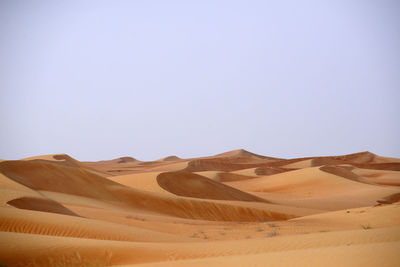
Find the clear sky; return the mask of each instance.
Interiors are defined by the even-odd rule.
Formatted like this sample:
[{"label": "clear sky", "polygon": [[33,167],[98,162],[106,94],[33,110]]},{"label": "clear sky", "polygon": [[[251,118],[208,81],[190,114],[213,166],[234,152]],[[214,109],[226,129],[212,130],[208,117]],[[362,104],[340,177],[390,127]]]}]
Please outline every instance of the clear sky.
[{"label": "clear sky", "polygon": [[367,150],[385,156],[400,157],[400,1],[369,0],[309,1],[164,1],[83,1],[38,1],[0,0],[0,159],[14,159],[43,154],[66,153],[80,160],[97,160],[128,156],[144,160],[152,160],[166,156],[193,157],[216,154],[239,148],[270,156],[291,157],[343,154]]}]

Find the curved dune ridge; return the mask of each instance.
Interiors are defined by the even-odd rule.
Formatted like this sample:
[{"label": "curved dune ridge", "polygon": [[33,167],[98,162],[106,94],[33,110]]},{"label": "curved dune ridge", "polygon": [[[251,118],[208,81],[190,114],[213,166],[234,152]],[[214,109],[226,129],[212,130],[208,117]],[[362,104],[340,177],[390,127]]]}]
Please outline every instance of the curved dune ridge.
[{"label": "curved dune ridge", "polygon": [[265,166],[271,164],[270,160],[255,159],[248,157],[241,157],[235,158],[227,157],[221,158],[210,158],[198,159],[189,161],[189,162],[185,170],[190,172],[211,171],[222,171],[227,172],[245,169],[258,167]]},{"label": "curved dune ridge", "polygon": [[244,180],[253,179],[258,177],[255,176],[251,176],[234,173],[225,172],[221,172],[216,174],[218,181],[223,182],[237,181]]},{"label": "curved dune ridge", "polygon": [[349,189],[353,188],[357,189],[368,186],[357,182],[352,179],[342,177],[338,175],[340,169],[340,173],[342,176],[344,172],[341,168],[331,167],[324,168],[318,167],[314,167],[312,168],[308,168],[261,177],[255,179],[225,183],[227,184],[245,191],[260,192],[269,192],[288,193],[298,195],[311,195],[332,194],[343,191],[345,189]]},{"label": "curved dune ridge", "polygon": [[261,176],[266,176],[276,174],[293,170],[296,170],[294,169],[283,168],[275,167],[259,167],[255,169],[255,174]]},{"label": "curved dune ridge", "polygon": [[26,161],[37,160],[42,160],[51,161],[59,163],[63,163],[66,165],[70,165],[77,166],[81,163],[67,154],[50,154],[48,155],[35,156],[22,159],[22,160]]},{"label": "curved dune ridge", "polygon": [[71,167],[82,168],[88,171],[96,174],[102,176],[107,176],[107,173],[106,173],[101,170],[93,168],[90,166],[88,166],[66,154],[52,154],[48,155],[38,156],[21,159],[24,161],[30,161],[41,162],[50,163],[67,166]]},{"label": "curved dune ridge", "polygon": [[83,164],[81,162],[66,154],[52,154],[48,155],[33,157],[22,159],[25,161],[37,161],[42,162],[53,163],[71,167],[82,168],[86,169],[86,170],[95,172],[97,174],[103,174],[98,170],[94,169]]},{"label": "curved dune ridge", "polygon": [[384,197],[382,197],[384,198],[377,201],[377,202],[383,204],[390,204],[395,203],[400,201],[400,193],[395,193]]},{"label": "curved dune ridge", "polygon": [[44,190],[64,193],[108,200],[115,200],[115,197],[104,187],[117,184],[109,180],[80,168],[72,167],[50,163],[45,161],[5,161],[0,163],[0,172],[11,179],[34,190]]},{"label": "curved dune ridge", "polygon": [[0,266],[244,266],[398,266],[400,237],[400,159],[379,156],[367,151],[348,155],[283,159],[259,155],[240,149],[208,157],[185,159],[172,156],[153,161],[139,161],[131,157],[93,162],[81,162],[65,154],[38,156],[20,160],[0,161]]},{"label": "curved dune ridge", "polygon": [[319,169],[325,172],[327,172],[344,178],[359,182],[370,184],[375,184],[356,174],[344,167],[336,166],[323,166],[319,168]]},{"label": "curved dune ridge", "polygon": [[267,200],[260,198],[212,180],[197,174],[181,171],[179,172],[172,172],[162,173],[157,176],[157,181],[161,187],[170,192],[182,196],[200,198],[206,199],[227,200],[247,201],[262,202],[268,202]]},{"label": "curved dune ridge", "polygon": [[66,154],[55,154],[51,155],[46,155],[35,157],[31,157],[23,159],[23,161],[28,161],[45,162],[57,164],[72,167],[80,167],[81,163],[73,158]]},{"label": "curved dune ridge", "polygon": [[20,209],[30,210],[41,211],[60,214],[75,216],[79,216],[59,203],[53,200],[49,199],[30,197],[22,197],[20,198],[14,199],[7,202],[7,204]]},{"label": "curved dune ridge", "polygon": [[156,177],[162,172],[147,172],[145,173],[129,174],[110,177],[109,179],[113,181],[132,188],[141,190],[145,191],[161,193],[166,193],[170,194],[168,191],[159,186],[157,182],[157,178]]}]

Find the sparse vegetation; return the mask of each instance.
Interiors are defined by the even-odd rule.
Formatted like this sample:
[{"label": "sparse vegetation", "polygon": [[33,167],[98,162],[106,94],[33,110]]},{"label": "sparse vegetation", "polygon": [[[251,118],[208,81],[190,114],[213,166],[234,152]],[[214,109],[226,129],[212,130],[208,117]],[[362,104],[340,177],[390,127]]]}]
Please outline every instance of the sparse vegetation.
[{"label": "sparse vegetation", "polygon": [[261,232],[265,230],[263,229],[265,228],[259,227],[255,230],[258,232]]},{"label": "sparse vegetation", "polygon": [[364,230],[366,230],[371,229],[371,228],[370,224],[366,224],[368,225],[361,225]]},{"label": "sparse vegetation", "polygon": [[277,225],[273,223],[268,223],[268,226],[271,227],[277,227]]},{"label": "sparse vegetation", "polygon": [[273,237],[278,235],[278,233],[274,230],[270,232],[265,236],[269,237]]},{"label": "sparse vegetation", "polygon": [[208,239],[209,238],[204,231],[200,231],[201,235],[202,234],[204,239]]},{"label": "sparse vegetation", "polygon": [[124,217],[128,219],[133,219],[143,221],[147,220],[143,218],[138,216],[137,216],[128,215]]},{"label": "sparse vegetation", "polygon": [[203,231],[199,231],[198,233],[196,232],[189,236],[189,237],[194,238],[198,238],[209,239],[209,235],[208,237],[207,234]]}]

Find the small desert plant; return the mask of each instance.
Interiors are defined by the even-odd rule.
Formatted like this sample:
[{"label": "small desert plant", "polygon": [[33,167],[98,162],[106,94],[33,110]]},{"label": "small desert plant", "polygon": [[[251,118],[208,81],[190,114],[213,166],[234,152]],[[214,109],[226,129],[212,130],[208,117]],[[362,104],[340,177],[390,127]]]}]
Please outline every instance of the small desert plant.
[{"label": "small desert plant", "polygon": [[209,239],[209,235],[208,237],[207,234],[203,231],[202,230],[197,233],[193,233],[190,237],[196,238],[200,238]]},{"label": "small desert plant", "polygon": [[128,219],[133,219],[143,221],[147,220],[145,218],[141,218],[141,217],[134,215],[136,216],[128,215],[124,217]]},{"label": "small desert plant", "polygon": [[273,223],[272,223],[267,224],[271,227],[277,227],[277,225]]},{"label": "small desert plant", "polygon": [[202,231],[199,233],[201,233],[204,239],[208,239],[209,238],[206,234],[206,233]]},{"label": "small desert plant", "polygon": [[258,232],[261,232],[265,230],[261,227],[259,227],[255,230]]},{"label": "small desert plant", "polygon": [[371,228],[370,224],[366,224],[368,225],[361,225],[361,227],[365,230],[371,229]]},{"label": "small desert plant", "polygon": [[197,233],[193,233],[193,234],[188,237],[194,238],[197,238],[198,236],[198,234]]},{"label": "small desert plant", "polygon": [[275,230],[270,232],[267,234],[267,237],[273,237],[278,235],[278,234]]}]

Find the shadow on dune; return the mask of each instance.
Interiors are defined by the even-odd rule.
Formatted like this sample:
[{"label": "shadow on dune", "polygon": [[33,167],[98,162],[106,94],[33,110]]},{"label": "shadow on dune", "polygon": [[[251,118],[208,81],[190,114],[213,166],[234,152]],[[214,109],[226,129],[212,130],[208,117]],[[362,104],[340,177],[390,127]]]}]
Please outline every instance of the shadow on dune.
[{"label": "shadow on dune", "polygon": [[400,193],[394,193],[396,194],[392,194],[385,197],[379,200],[377,200],[378,203],[383,204],[390,204],[395,203],[400,201]]},{"label": "shadow on dune", "polygon": [[39,211],[46,212],[61,214],[66,215],[77,216],[81,217],[79,215],[73,212],[54,200],[48,199],[44,199],[32,197],[21,197],[23,198],[19,198],[8,201],[7,204],[20,209]]},{"label": "shadow on dune", "polygon": [[176,172],[170,172],[162,173],[157,176],[157,182],[162,188],[176,195],[190,197],[207,199],[224,200],[249,201],[254,202],[263,202],[268,203],[268,201],[258,197],[242,191],[212,180],[197,174],[183,171]]},{"label": "shadow on dune", "polygon": [[363,183],[368,184],[376,185],[376,184],[371,182],[364,178],[352,172],[352,171],[345,167],[332,166],[326,165],[328,166],[323,166],[319,168],[322,171],[338,176],[354,181]]}]

